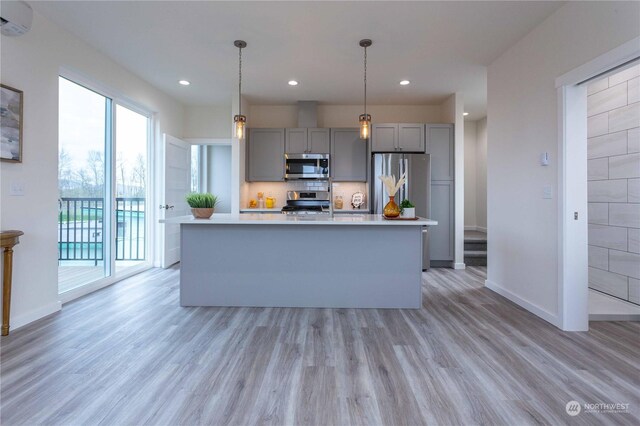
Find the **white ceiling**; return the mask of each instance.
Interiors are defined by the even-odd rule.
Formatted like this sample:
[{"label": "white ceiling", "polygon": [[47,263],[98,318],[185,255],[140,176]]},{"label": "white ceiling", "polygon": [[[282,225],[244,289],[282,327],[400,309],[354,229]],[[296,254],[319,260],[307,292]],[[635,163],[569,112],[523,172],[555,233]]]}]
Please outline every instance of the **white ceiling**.
[{"label": "white ceiling", "polygon": [[[235,39],[247,40],[248,46],[243,52],[243,92],[251,104],[290,104],[300,100],[314,100],[331,104],[357,104],[362,102],[363,49],[358,46],[359,39],[371,38],[374,44],[368,51],[368,101],[373,104],[439,104],[452,92],[463,92],[471,117],[483,117],[486,106],[486,66],[563,4],[555,2],[239,2],[56,1],[31,3],[36,10],[84,40],[157,87],[188,105],[227,105],[237,87],[238,50],[232,45]],[[291,78],[301,82],[296,88],[286,85]],[[192,81],[188,87],[178,85],[179,78]],[[398,81],[410,79],[410,86],[399,86]]]}]

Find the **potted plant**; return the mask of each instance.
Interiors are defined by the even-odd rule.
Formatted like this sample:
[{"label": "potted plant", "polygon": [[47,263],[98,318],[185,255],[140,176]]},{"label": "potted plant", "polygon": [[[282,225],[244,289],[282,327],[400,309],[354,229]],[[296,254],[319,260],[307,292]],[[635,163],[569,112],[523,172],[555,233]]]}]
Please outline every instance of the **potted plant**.
[{"label": "potted plant", "polygon": [[414,218],[416,217],[415,212],[415,205],[412,204],[410,200],[406,199],[401,202],[400,206],[401,212],[401,216],[407,218]]},{"label": "potted plant", "polygon": [[219,202],[218,197],[210,193],[190,193],[186,196],[186,200],[190,207],[194,218],[199,219],[209,219],[212,215],[214,213],[215,207]]}]

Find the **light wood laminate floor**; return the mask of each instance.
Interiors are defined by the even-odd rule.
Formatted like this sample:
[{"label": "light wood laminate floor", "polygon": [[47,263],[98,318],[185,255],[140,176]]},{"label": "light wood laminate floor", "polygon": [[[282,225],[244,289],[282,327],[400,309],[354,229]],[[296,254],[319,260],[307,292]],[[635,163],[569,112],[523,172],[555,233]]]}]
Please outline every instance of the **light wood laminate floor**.
[{"label": "light wood laminate floor", "polygon": [[[14,332],[1,340],[1,421],[3,425],[31,424],[93,425],[252,424],[372,425],[467,424],[640,424],[640,323],[592,323],[589,333],[564,333],[483,287],[486,268],[472,267],[463,272],[436,268],[424,274],[424,307],[419,310],[283,309],[266,308],[181,308],[178,303],[178,269],[154,269],[65,305],[63,311]],[[564,409],[569,400],[591,403],[630,403],[628,414],[582,414],[569,418]]]}]

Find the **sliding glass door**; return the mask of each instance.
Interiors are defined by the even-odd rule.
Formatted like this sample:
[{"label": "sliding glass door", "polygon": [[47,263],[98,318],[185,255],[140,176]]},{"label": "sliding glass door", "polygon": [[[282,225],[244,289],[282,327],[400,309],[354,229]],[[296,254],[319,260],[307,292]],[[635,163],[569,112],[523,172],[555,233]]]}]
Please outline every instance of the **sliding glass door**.
[{"label": "sliding glass door", "polygon": [[120,105],[116,105],[115,112],[115,130],[116,140],[115,149],[116,215],[117,231],[115,241],[115,263],[117,271],[144,263],[146,259],[147,226],[148,222],[146,217],[147,171],[148,160],[147,155],[149,132],[149,120],[146,116]]},{"label": "sliding glass door", "polygon": [[146,210],[147,205],[148,161],[150,117],[119,104],[116,100],[60,76],[59,83],[59,205],[58,219],[59,293],[64,293],[92,283],[111,278],[130,268],[146,264],[149,243]]}]

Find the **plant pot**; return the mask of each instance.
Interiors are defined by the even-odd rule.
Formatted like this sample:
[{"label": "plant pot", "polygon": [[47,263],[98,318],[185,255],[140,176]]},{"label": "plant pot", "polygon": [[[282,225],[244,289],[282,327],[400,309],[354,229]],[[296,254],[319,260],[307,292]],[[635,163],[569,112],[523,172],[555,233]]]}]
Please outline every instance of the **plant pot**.
[{"label": "plant pot", "polygon": [[194,217],[194,218],[199,219],[209,219],[212,215],[214,212],[214,208],[192,208],[191,210]]},{"label": "plant pot", "polygon": [[400,214],[400,210],[398,206],[395,202],[394,200],[394,196],[390,196],[389,201],[385,206],[383,211],[383,215],[388,218],[394,218],[399,216]]},{"label": "plant pot", "polygon": [[404,208],[401,214],[402,217],[408,218],[412,218],[416,217],[415,212],[415,207],[411,207],[413,208]]}]

